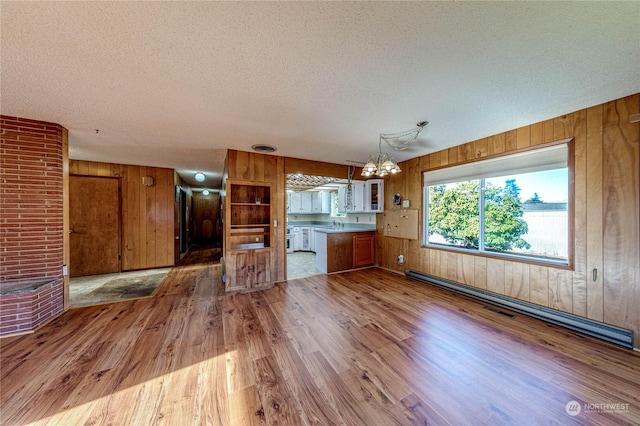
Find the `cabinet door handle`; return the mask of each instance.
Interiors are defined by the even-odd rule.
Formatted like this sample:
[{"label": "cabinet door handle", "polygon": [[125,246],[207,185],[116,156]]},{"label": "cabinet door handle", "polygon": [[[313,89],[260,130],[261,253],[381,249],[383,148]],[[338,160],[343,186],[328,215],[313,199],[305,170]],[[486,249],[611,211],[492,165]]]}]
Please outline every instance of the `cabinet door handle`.
[{"label": "cabinet door handle", "polygon": [[592,272],[592,278],[594,282],[597,281],[597,268],[594,268]]}]

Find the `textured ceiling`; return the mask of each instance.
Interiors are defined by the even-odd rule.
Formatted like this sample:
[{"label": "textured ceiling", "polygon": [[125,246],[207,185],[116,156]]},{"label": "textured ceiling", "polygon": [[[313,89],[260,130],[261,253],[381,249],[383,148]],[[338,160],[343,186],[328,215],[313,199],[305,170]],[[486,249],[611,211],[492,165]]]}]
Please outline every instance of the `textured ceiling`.
[{"label": "textured ceiling", "polygon": [[1,2],[0,113],[55,122],[70,129],[70,158],[176,168],[189,182],[197,169],[207,174],[204,186],[215,187],[219,181],[227,148],[249,151],[254,144],[270,144],[278,148],[277,155],[347,164],[347,160],[365,160],[378,149],[379,134],[404,131],[423,119],[430,122],[411,149],[393,154],[400,161],[545,119],[640,91],[640,2],[90,2]]}]

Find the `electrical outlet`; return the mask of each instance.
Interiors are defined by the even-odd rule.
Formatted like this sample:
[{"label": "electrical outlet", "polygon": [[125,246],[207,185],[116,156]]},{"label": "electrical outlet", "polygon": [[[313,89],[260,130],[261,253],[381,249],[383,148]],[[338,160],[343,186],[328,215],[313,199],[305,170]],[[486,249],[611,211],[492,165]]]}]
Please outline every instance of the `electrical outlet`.
[{"label": "electrical outlet", "polygon": [[398,264],[402,265],[404,262],[404,257],[403,255],[399,255],[397,259],[398,259]]}]

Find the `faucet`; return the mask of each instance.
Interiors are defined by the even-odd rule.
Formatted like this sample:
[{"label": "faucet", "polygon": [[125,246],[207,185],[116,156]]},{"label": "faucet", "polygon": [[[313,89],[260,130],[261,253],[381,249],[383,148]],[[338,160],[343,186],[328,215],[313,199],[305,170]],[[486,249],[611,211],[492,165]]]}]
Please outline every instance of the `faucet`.
[{"label": "faucet", "polygon": [[336,227],[337,225],[336,226],[336,221],[335,219],[331,219],[330,223],[331,222],[332,227]]}]

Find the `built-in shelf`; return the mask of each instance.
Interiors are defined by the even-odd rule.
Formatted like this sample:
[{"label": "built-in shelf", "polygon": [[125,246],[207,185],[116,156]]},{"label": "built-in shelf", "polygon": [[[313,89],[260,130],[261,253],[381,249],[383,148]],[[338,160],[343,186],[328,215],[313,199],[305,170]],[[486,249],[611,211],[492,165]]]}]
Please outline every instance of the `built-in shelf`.
[{"label": "built-in shelf", "polygon": [[272,271],[274,258],[271,235],[273,231],[272,226],[271,185],[267,183],[228,180],[226,189],[227,198],[225,239],[226,291],[243,291],[262,288],[267,288],[273,285]]}]

